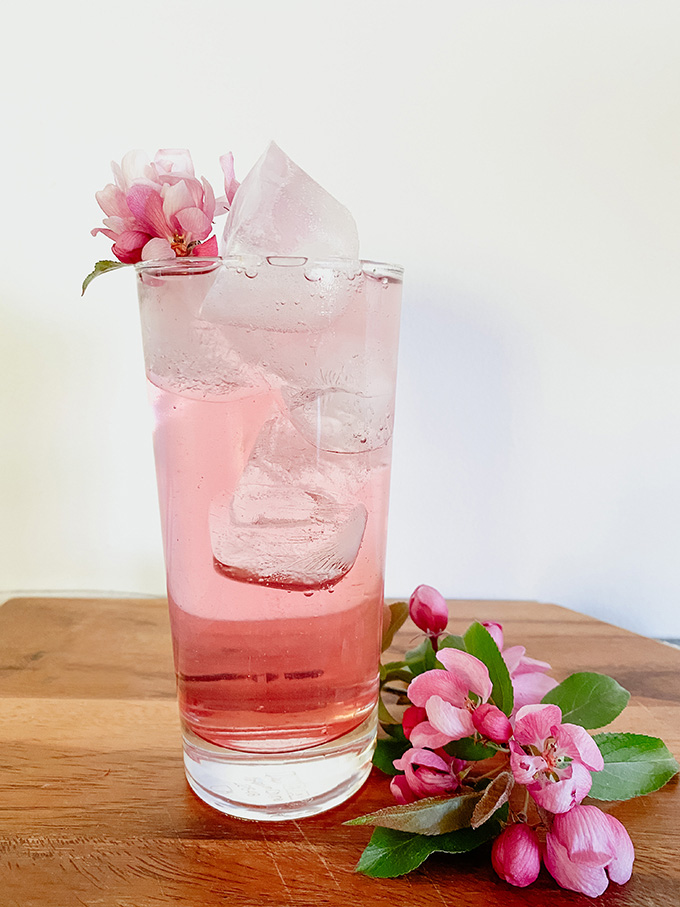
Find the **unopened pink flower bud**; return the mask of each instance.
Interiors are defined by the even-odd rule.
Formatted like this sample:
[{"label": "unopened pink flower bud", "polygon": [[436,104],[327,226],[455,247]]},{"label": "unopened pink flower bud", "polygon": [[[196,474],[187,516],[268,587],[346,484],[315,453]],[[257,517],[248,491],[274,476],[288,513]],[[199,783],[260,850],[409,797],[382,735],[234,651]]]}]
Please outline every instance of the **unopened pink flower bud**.
[{"label": "unopened pink flower bud", "polygon": [[525,887],[533,883],[539,875],[541,863],[540,848],[536,834],[530,827],[522,823],[507,826],[493,844],[491,857],[493,866],[497,874],[508,883],[518,887]]},{"label": "unopened pink flower bud", "polygon": [[495,742],[504,743],[508,741],[512,735],[512,726],[507,716],[497,707],[490,703],[483,703],[476,708],[472,714],[472,721],[477,731],[485,737]]},{"label": "unopened pink flower bud", "polygon": [[449,615],[446,602],[443,596],[435,589],[427,585],[420,585],[414,591],[409,602],[409,612],[411,618],[418,628],[429,634],[440,634],[446,627]]}]

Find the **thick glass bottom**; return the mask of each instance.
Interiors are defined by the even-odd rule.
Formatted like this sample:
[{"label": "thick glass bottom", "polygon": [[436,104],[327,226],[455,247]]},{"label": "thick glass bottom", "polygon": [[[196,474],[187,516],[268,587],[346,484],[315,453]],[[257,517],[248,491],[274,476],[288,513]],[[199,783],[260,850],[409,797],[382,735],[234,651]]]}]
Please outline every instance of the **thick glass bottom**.
[{"label": "thick glass bottom", "polygon": [[377,710],[350,733],[323,745],[286,753],[246,753],[213,745],[184,728],[184,763],[189,784],[198,797],[220,812],[244,819],[271,821],[293,820],[321,813],[342,803],[361,787],[370,773],[377,731]]}]

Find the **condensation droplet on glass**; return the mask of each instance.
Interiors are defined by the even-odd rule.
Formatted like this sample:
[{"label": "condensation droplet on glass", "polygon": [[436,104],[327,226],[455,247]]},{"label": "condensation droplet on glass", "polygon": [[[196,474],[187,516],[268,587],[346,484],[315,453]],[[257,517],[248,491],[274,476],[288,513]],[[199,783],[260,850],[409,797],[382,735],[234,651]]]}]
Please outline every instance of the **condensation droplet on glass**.
[{"label": "condensation droplet on glass", "polygon": [[383,287],[387,287],[389,285],[389,281],[387,277],[383,277],[381,282]]},{"label": "condensation droplet on glass", "polygon": [[303,593],[305,597],[309,597],[313,596],[314,592],[312,591],[306,591]]}]

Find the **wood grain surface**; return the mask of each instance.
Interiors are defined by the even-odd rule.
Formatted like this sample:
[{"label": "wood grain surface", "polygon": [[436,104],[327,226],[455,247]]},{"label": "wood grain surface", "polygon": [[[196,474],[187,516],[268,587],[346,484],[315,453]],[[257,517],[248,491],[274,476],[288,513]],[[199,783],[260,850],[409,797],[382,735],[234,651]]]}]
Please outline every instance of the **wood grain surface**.
[{"label": "wood grain surface", "polygon": [[[281,823],[245,822],[220,815],[198,800],[188,788],[183,773],[168,620],[164,600],[134,600],[22,598],[0,606],[0,907],[159,907],[163,905],[255,907],[348,907],[527,905],[531,907],[596,904],[614,907],[680,906],[680,786],[676,777],[661,791],[636,800],[606,806],[628,827],[637,853],[633,879],[625,886],[613,885],[595,901],[559,889],[544,870],[532,889],[513,889],[494,876],[487,847],[467,856],[437,856],[403,879],[378,881],[353,872],[372,829],[342,826],[343,821],[391,803],[386,777],[375,768],[366,786],[347,803],[317,818]],[[497,620],[505,626],[506,644],[525,644],[529,655],[550,661],[559,680],[575,670],[596,670],[611,674],[633,694],[630,705],[610,728],[661,736],[676,756],[680,756],[680,651],[556,606],[526,602],[453,601],[450,632],[460,632],[475,618]],[[399,632],[392,651],[395,656],[417,638],[409,624]]]}]

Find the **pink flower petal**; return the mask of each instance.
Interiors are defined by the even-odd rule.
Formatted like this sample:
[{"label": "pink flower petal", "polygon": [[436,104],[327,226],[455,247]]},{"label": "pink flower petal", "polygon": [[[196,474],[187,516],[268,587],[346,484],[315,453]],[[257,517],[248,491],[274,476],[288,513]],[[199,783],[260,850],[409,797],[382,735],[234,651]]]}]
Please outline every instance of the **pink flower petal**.
[{"label": "pink flower petal", "polygon": [[235,176],[233,154],[230,152],[220,157],[220,164],[224,175],[225,193],[228,205],[231,206],[236,191],[240,185]]},{"label": "pink flower petal", "polygon": [[558,748],[566,755],[581,762],[592,771],[601,771],[604,767],[604,761],[601,753],[595,741],[585,729],[578,725],[567,723],[559,727],[556,734]]},{"label": "pink flower petal", "polygon": [[213,236],[193,248],[192,253],[193,256],[202,257],[217,257],[218,253],[218,245],[216,236]]},{"label": "pink flower petal", "polygon": [[523,655],[519,664],[515,672],[517,674],[533,673],[537,672],[544,673],[551,670],[551,666],[549,663],[531,658],[529,656]]},{"label": "pink flower petal", "polygon": [[394,798],[398,804],[403,805],[414,802],[417,798],[410,788],[407,779],[403,774],[392,778],[390,782],[390,790]]},{"label": "pink flower petal", "polygon": [[402,717],[402,728],[407,739],[410,739],[410,735],[413,728],[423,721],[427,720],[426,712],[424,708],[415,706],[409,706],[405,711]]},{"label": "pink flower petal", "polygon": [[424,721],[414,727],[411,733],[410,742],[416,747],[426,747],[434,749],[444,746],[450,742],[450,738],[433,727],[429,721]]},{"label": "pink flower petal", "polygon": [[210,234],[212,227],[212,223],[200,209],[195,208],[185,208],[179,211],[176,217],[181,230],[187,241],[202,240]]},{"label": "pink flower petal", "polygon": [[472,712],[472,719],[474,726],[478,732],[490,740],[500,743],[506,743],[512,735],[513,729],[508,717],[499,709],[496,706],[489,703],[482,703]]},{"label": "pink flower petal", "polygon": [[545,809],[555,814],[566,813],[581,802],[588,793],[592,785],[592,779],[589,772],[579,763],[575,762],[571,764],[569,774],[564,773],[562,778],[558,781],[553,781],[543,775],[541,780],[526,786],[536,803]]},{"label": "pink flower petal", "polygon": [[120,167],[112,163],[112,168],[120,189],[126,194],[132,185],[139,182],[149,184],[153,182],[155,175],[148,156],[143,150],[135,149],[126,153],[122,159]]},{"label": "pink flower petal", "polygon": [[194,198],[187,185],[186,180],[180,180],[172,185],[163,187],[162,200],[163,215],[166,222],[176,227],[176,223],[173,219],[178,213],[184,209],[192,208],[195,203]]},{"label": "pink flower petal", "polygon": [[107,184],[104,189],[95,193],[95,197],[100,207],[107,216],[117,216],[123,218],[129,217],[130,213],[125,198],[125,194],[116,186],[112,184]]},{"label": "pink flower petal", "polygon": [[566,848],[572,860],[587,864],[605,866],[616,854],[616,847],[611,832],[611,827],[606,814],[596,807],[588,805],[576,808],[568,813],[556,816],[552,830],[555,835]]},{"label": "pink flower petal", "polygon": [[525,706],[519,710],[516,717],[514,739],[521,745],[537,745],[542,751],[544,742],[552,733],[552,727],[561,723],[561,710],[556,705],[548,704],[544,705],[536,704]]},{"label": "pink flower petal", "polygon": [[465,708],[459,708],[446,701],[439,696],[430,696],[425,706],[429,721],[434,728],[447,736],[449,741],[457,740],[473,735],[475,730],[470,712]]},{"label": "pink flower petal", "polygon": [[513,675],[519,667],[522,659],[525,655],[526,650],[524,646],[517,645],[503,650],[502,655],[510,674]]},{"label": "pink flower petal", "polygon": [[590,897],[597,897],[603,893],[608,886],[608,880],[604,868],[588,866],[572,862],[567,850],[554,834],[548,832],[544,856],[544,862],[547,869],[559,885],[566,889],[582,893]]},{"label": "pink flower petal", "polygon": [[516,744],[514,740],[510,740],[510,763],[512,772],[516,782],[523,785],[533,784],[535,775],[539,772],[543,771],[547,768],[547,764],[542,756],[528,755]]},{"label": "pink flower petal", "polygon": [[393,764],[398,770],[405,771],[407,767],[411,766],[415,764],[437,769],[441,771],[448,771],[450,765],[442,757],[426,748],[412,747],[406,751],[400,759],[394,760]]},{"label": "pink flower petal", "polygon": [[161,237],[171,239],[174,231],[167,222],[164,215],[162,198],[159,191],[153,187],[138,185],[131,187],[126,197],[128,206],[140,228],[152,236]]},{"label": "pink flower petal", "polygon": [[176,255],[167,239],[154,238],[145,244],[142,250],[142,260],[159,260],[174,259]]},{"label": "pink flower petal", "polygon": [[481,623],[491,635],[499,649],[502,650],[504,641],[502,625],[496,622],[489,621],[485,621]]},{"label": "pink flower petal", "polygon": [[454,704],[462,706],[466,700],[468,691],[467,683],[460,680],[448,671],[439,669],[433,669],[417,676],[410,684],[407,691],[408,698],[416,706],[425,707],[428,699],[435,694]]},{"label": "pink flower petal", "polygon": [[613,815],[603,814],[608,825],[615,854],[607,868],[610,879],[619,884],[623,884],[630,879],[635,855],[633,845],[627,830]]},{"label": "pink flower petal", "polygon": [[159,149],[154,158],[154,164],[158,171],[167,173],[172,172],[179,174],[185,174],[192,177],[194,176],[194,168],[191,156],[187,149]]},{"label": "pink flower petal", "polygon": [[533,673],[513,674],[511,679],[513,688],[514,700],[514,709],[516,713],[526,705],[535,704],[540,704],[544,696],[558,685],[557,681],[544,673]]},{"label": "pink flower petal", "polygon": [[468,653],[452,648],[443,648],[437,652],[437,658],[456,679],[461,686],[467,691],[473,692],[484,701],[488,701],[492,691],[492,685],[486,665],[481,661]]}]

